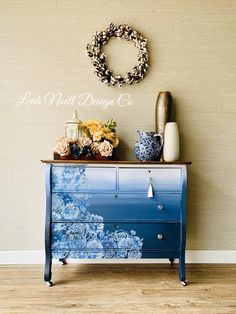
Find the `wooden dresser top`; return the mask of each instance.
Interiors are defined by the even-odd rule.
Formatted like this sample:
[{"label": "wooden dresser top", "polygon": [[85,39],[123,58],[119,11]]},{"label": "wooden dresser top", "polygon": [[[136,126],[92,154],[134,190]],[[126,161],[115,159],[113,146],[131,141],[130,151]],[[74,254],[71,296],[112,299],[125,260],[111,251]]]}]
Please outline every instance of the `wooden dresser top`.
[{"label": "wooden dresser top", "polygon": [[128,164],[138,164],[142,165],[149,164],[156,165],[154,164],[161,165],[189,165],[193,162],[187,161],[178,161],[172,162],[152,161],[140,161],[132,160],[134,161],[122,160],[124,161],[118,160],[68,160],[64,159],[66,160],[41,160],[41,162],[45,163],[64,164]]}]

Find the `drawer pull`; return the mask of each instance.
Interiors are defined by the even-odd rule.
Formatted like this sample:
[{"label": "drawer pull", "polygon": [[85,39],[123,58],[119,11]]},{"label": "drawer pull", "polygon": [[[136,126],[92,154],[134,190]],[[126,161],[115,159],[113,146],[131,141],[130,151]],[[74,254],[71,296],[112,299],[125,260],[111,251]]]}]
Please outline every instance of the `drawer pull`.
[{"label": "drawer pull", "polygon": [[161,204],[158,204],[157,208],[158,206],[158,210],[163,210],[164,208],[165,207]]},{"label": "drawer pull", "polygon": [[158,234],[157,237],[158,240],[162,240],[163,239],[163,235],[162,234]]}]

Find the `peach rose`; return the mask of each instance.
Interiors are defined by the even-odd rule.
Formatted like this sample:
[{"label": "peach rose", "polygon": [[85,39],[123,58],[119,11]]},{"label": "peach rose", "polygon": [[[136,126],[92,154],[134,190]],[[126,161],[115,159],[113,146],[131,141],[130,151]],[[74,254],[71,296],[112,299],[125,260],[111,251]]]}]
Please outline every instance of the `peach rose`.
[{"label": "peach rose", "polygon": [[98,154],[99,152],[99,148],[100,144],[96,142],[95,142],[93,143],[92,143],[91,147],[93,154]]},{"label": "peach rose", "polygon": [[99,146],[98,148],[99,152],[101,155],[102,156],[109,157],[107,156],[112,156],[113,148],[113,147],[109,141],[104,140]]},{"label": "peach rose", "polygon": [[90,146],[92,144],[92,140],[90,138],[86,137],[87,138],[83,138],[81,142],[82,142],[82,146]]},{"label": "peach rose", "polygon": [[70,139],[64,138],[59,138],[61,139],[57,139],[57,143],[54,149],[54,151],[60,155],[61,156],[69,156],[71,152],[70,145],[70,141],[71,143]]}]

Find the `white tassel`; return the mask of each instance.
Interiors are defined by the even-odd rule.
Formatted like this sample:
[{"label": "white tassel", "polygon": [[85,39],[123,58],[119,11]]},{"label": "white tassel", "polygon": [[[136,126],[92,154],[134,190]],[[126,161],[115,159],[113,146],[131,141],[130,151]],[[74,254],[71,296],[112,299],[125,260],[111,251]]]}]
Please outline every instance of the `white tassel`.
[{"label": "white tassel", "polygon": [[153,189],[152,185],[151,180],[149,180],[149,184],[147,197],[149,198],[153,198]]}]

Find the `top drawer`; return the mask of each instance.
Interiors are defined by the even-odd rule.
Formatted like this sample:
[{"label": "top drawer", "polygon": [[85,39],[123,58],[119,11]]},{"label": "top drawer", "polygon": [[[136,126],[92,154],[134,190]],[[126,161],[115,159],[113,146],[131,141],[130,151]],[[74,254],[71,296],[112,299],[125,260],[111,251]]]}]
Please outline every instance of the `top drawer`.
[{"label": "top drawer", "polygon": [[116,168],[94,167],[86,167],[83,165],[70,166],[66,165],[67,166],[52,166],[52,192],[61,191],[69,191],[73,192],[84,191],[102,191],[100,190],[112,191],[116,190]]},{"label": "top drawer", "polygon": [[134,191],[138,192],[139,190],[141,192],[149,190],[148,189],[149,182],[150,180],[155,191],[181,191],[181,168],[119,168],[119,180],[118,187],[120,191]]}]

